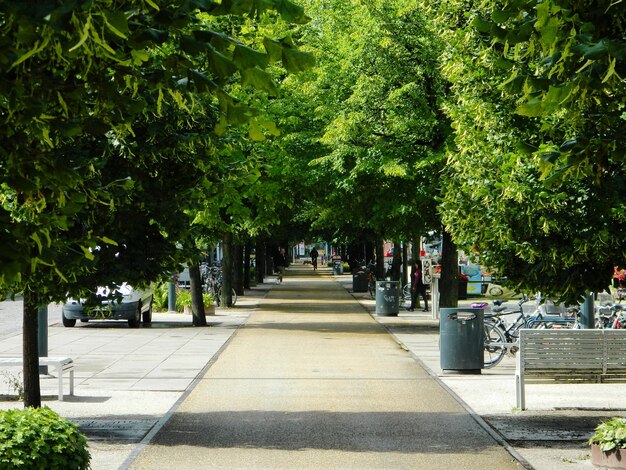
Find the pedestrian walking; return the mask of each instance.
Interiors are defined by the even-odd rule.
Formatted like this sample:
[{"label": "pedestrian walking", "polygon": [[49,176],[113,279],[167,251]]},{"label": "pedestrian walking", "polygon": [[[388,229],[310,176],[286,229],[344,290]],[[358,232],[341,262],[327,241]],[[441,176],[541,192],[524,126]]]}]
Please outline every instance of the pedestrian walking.
[{"label": "pedestrian walking", "polygon": [[286,266],[285,248],[280,248],[277,254],[274,259],[274,265],[278,273],[278,282],[282,284]]},{"label": "pedestrian walking", "polygon": [[318,256],[318,252],[314,246],[310,254],[313,268],[315,270],[317,270],[317,266],[318,262],[317,263]]}]

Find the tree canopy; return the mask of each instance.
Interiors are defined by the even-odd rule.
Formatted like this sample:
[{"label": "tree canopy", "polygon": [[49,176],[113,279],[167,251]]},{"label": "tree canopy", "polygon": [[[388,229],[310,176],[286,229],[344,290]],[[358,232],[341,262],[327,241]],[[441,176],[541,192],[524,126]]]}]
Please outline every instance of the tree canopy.
[{"label": "tree canopy", "polygon": [[302,191],[296,201],[300,205],[299,220],[309,221],[313,230],[330,233],[341,239],[357,238],[368,232],[380,237],[416,237],[428,229],[440,227],[434,201],[438,185],[438,173],[443,165],[445,144],[450,134],[447,121],[440,108],[444,85],[438,70],[436,37],[428,31],[420,11],[409,2],[364,2],[356,1],[302,2],[312,21],[298,30],[306,49],[316,57],[316,67],[304,74],[287,78],[282,87],[282,99],[273,101],[271,108],[283,133],[277,144],[284,156],[283,161]]},{"label": "tree canopy", "polygon": [[[255,113],[254,108],[229,94],[227,88],[235,79],[262,89],[273,86],[263,68],[278,60],[288,69],[295,68],[304,57],[289,40],[264,38],[264,50],[253,49],[216,27],[216,15],[261,15],[273,9],[290,22],[307,22],[302,9],[287,0],[240,2],[186,2],[106,0],[62,3],[50,0],[33,4],[16,1],[3,2],[0,8],[0,70],[2,77],[0,84],[0,182],[2,202],[0,244],[0,290],[25,294],[25,348],[33,343],[33,330],[36,336],[36,306],[88,287],[76,279],[87,274],[107,282],[113,273],[104,265],[117,263],[119,276],[134,271],[136,277],[149,282],[175,261],[174,246],[185,237],[189,225],[183,211],[191,187],[203,177],[193,158],[210,160],[216,153],[206,136],[223,131],[229,123],[246,123]],[[25,351],[25,386],[28,390],[27,403],[38,404],[38,389],[35,385],[37,349]],[[137,264],[140,258],[159,257],[159,262]],[[165,194],[175,199],[176,204],[164,199]],[[188,168],[181,172],[182,161]]]},{"label": "tree canopy", "polygon": [[603,290],[609,283],[614,265],[624,261],[624,245],[620,227],[624,221],[624,148],[620,143],[625,132],[624,39],[625,13],[616,2],[545,1],[475,2],[446,1],[424,6],[446,44],[442,71],[451,84],[452,96],[445,107],[454,124],[456,148],[449,155],[449,181],[440,211],[455,240],[524,290],[537,290],[574,301],[587,290]]}]

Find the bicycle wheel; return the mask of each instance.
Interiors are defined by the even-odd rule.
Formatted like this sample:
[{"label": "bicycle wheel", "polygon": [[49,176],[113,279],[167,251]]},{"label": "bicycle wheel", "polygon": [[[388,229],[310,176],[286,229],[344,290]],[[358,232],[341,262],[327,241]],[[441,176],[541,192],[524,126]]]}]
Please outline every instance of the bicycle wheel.
[{"label": "bicycle wheel", "polygon": [[215,286],[214,284],[213,289],[214,295],[213,295],[215,303],[219,307],[221,303],[221,287],[219,286]]},{"label": "bicycle wheel", "polygon": [[485,321],[484,326],[484,368],[491,368],[497,365],[502,359],[506,351],[506,339],[501,327],[495,322],[489,321]]},{"label": "bicycle wheel", "polygon": [[232,304],[232,306],[235,306],[237,299],[237,295],[234,288],[231,289],[231,294],[232,300],[231,298]]},{"label": "bicycle wheel", "polygon": [[411,283],[407,283],[403,288],[403,299],[406,301],[410,301],[412,296],[411,289]]}]

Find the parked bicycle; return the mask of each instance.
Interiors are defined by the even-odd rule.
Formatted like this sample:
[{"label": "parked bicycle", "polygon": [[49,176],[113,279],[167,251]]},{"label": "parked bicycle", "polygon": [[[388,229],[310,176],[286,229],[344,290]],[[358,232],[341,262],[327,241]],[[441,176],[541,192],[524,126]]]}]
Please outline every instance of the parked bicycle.
[{"label": "parked bicycle", "polygon": [[595,322],[595,329],[621,329],[626,328],[626,311],[623,305],[619,302],[614,302],[612,296],[606,293],[599,293],[594,304]]},{"label": "parked bicycle", "polygon": [[[531,299],[524,295],[520,300],[516,309],[508,310],[501,300],[494,301],[494,306],[491,313],[485,315],[484,322],[484,368],[491,368],[500,363],[505,354],[515,355],[519,348],[519,330],[523,328],[580,328],[579,311],[576,307],[567,309],[567,315],[555,315],[548,312],[545,305],[540,305],[531,315],[524,312],[523,305]],[[508,324],[504,317],[516,315],[515,319]]]},{"label": "parked bicycle", "polygon": [[402,298],[405,305],[408,305],[407,309],[410,308],[411,303],[412,299],[411,282],[409,282],[403,286],[402,293]]},{"label": "parked bicycle", "polygon": [[[217,306],[220,306],[221,302],[222,278],[222,269],[218,266],[210,266],[203,264],[200,268],[205,292],[210,293],[215,301]],[[231,291],[232,301],[232,306],[236,305],[237,297],[234,287]]]},{"label": "parked bicycle", "polygon": [[622,329],[626,328],[626,312],[621,304],[600,306],[596,308],[595,313],[596,313],[595,326],[598,329]]}]

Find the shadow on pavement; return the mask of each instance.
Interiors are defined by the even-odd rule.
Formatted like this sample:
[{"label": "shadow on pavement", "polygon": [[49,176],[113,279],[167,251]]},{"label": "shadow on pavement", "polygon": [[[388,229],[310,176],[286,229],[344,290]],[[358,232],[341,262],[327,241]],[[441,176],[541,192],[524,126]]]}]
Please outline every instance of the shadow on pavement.
[{"label": "shadow on pavement", "polygon": [[[454,453],[475,453],[494,446],[495,442],[485,439],[484,431],[478,432],[474,420],[467,413],[361,412],[352,413],[319,411],[309,412],[262,411],[231,412],[176,413],[158,435],[153,443],[162,446],[196,446],[206,448],[259,448],[289,450],[313,449],[340,450],[354,452]],[[454,429],[454,440],[450,439],[446,429]],[[429,423],[436,420],[443,425],[433,428]]]}]

